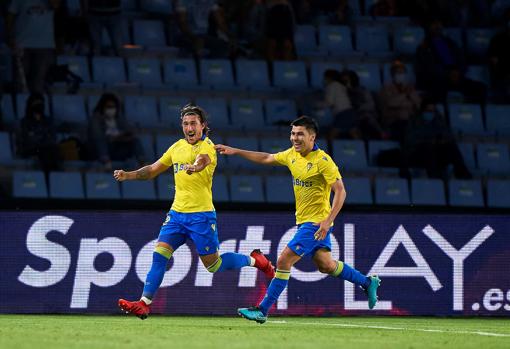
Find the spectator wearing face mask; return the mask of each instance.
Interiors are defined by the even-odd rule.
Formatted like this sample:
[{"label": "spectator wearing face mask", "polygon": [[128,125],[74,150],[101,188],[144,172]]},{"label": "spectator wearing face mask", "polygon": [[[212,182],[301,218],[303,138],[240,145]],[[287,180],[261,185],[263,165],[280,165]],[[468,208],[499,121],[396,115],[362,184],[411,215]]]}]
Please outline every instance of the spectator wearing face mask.
[{"label": "spectator wearing face mask", "polygon": [[94,110],[90,126],[90,135],[97,159],[104,164],[106,169],[111,169],[111,161],[122,161],[133,158],[136,158],[140,164],[144,164],[144,156],[143,149],[139,140],[120,112],[120,103],[118,98],[114,94],[106,93],[101,96]]},{"label": "spectator wearing face mask", "polygon": [[410,118],[419,108],[421,100],[412,83],[405,65],[399,61],[394,61],[391,67],[391,82],[384,86],[379,93],[379,102],[380,102],[382,122],[383,126],[389,130],[391,138],[397,140],[401,140]]}]

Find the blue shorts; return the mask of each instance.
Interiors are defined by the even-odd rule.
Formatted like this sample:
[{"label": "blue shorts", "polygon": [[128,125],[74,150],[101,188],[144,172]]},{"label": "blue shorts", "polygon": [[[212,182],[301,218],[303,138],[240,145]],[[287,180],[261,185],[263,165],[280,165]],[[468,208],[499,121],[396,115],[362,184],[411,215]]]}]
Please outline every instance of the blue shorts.
[{"label": "blue shorts", "polygon": [[219,242],[217,228],[216,211],[189,213],[182,213],[171,210],[167,215],[167,217],[160,230],[158,241],[167,243],[172,247],[174,251],[184,244],[189,237],[194,243],[199,255],[206,255],[216,253],[219,249]]},{"label": "blue shorts", "polygon": [[319,225],[314,225],[314,223],[306,222],[298,225],[298,229],[296,233],[292,239],[287,246],[294,252],[301,257],[306,256],[313,256],[318,249],[324,248],[331,252],[331,242],[330,235],[334,227],[331,227],[328,231],[325,240],[315,240],[314,236],[315,232],[319,229]]}]

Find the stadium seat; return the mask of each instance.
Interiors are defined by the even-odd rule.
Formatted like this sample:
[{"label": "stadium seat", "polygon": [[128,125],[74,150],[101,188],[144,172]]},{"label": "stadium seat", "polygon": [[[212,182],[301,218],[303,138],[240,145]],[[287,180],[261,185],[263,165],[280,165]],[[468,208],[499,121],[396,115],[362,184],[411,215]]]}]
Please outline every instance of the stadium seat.
[{"label": "stadium seat", "polygon": [[412,203],[415,205],[446,206],[446,200],[445,189],[443,181],[439,179],[412,179],[411,184],[411,191]]},{"label": "stadium seat", "polygon": [[90,172],[85,174],[86,184],[86,197],[89,199],[120,199],[120,191],[118,182],[116,181],[110,173],[94,173]]},{"label": "stadium seat", "polygon": [[333,62],[312,62],[310,66],[311,86],[312,88],[321,89],[324,87],[323,80],[324,80],[323,75],[326,70],[331,69],[339,71],[343,71],[343,66],[341,63]]},{"label": "stadium seat", "polygon": [[262,178],[258,176],[249,175],[243,176],[239,175],[235,175],[230,177],[230,184],[231,202],[264,202],[263,187],[262,182]]},{"label": "stadium seat", "polygon": [[479,180],[459,180],[453,179],[449,181],[449,202],[450,206],[471,207],[484,207],[484,202],[481,184]]},{"label": "stadium seat", "polygon": [[185,97],[174,97],[164,96],[159,99],[160,118],[162,126],[166,128],[180,127],[181,122],[180,117],[180,110],[186,105],[190,103],[190,99]]},{"label": "stadium seat", "polygon": [[328,25],[320,25],[319,28],[319,47],[323,49],[328,51],[329,55],[333,56],[340,55],[353,54],[352,37],[351,30],[348,26]]},{"label": "stadium seat", "polygon": [[0,114],[1,112],[3,122],[7,125],[13,125],[16,123],[17,119],[16,114],[14,110],[13,101],[11,95],[7,94],[2,94],[4,95],[0,97]]},{"label": "stadium seat", "polygon": [[169,201],[173,201],[175,193],[175,187],[174,176],[172,171],[167,171],[169,172],[159,175],[156,179],[157,191],[159,200]]},{"label": "stadium seat", "polygon": [[200,70],[201,84],[210,88],[219,89],[229,89],[234,87],[234,81],[232,68],[230,60],[225,59],[213,59],[209,60],[200,60]]},{"label": "stadium seat", "polygon": [[73,73],[82,78],[84,82],[91,82],[89,67],[87,57],[83,56],[58,56],[57,61],[58,65],[67,65],[69,70]]},{"label": "stadium seat", "polygon": [[170,147],[173,144],[180,139],[184,137],[182,133],[178,133],[180,134],[164,135],[157,135],[156,138],[156,158],[160,158]]},{"label": "stadium seat", "polygon": [[333,143],[333,158],[342,173],[347,171],[348,172],[359,170],[363,170],[367,168],[367,158],[366,154],[365,145],[363,141],[359,140],[334,140]]},{"label": "stadium seat", "polygon": [[142,11],[151,13],[169,15],[173,13],[173,9],[172,0],[140,0],[140,7]]},{"label": "stadium seat", "polygon": [[483,125],[481,110],[481,106],[474,104],[454,104],[449,105],[448,110],[449,108],[450,127],[455,131],[464,134],[478,135],[483,134],[484,130]]},{"label": "stadium seat", "polygon": [[490,75],[489,70],[487,66],[477,65],[469,65],[466,72],[465,76],[473,80],[484,83],[486,86],[490,85]]},{"label": "stadium seat", "polygon": [[156,127],[160,126],[160,123],[158,114],[156,97],[152,96],[126,96],[124,100],[125,112],[126,117],[128,121],[135,123],[141,127]]},{"label": "stadium seat", "polygon": [[510,175],[510,157],[508,148],[508,144],[477,144],[477,152],[478,166],[480,170],[484,170],[491,174],[501,174]]},{"label": "stadium seat", "polygon": [[375,194],[376,192],[375,200],[376,204],[385,205],[409,205],[410,203],[408,183],[407,180],[400,178],[377,178],[375,184]]},{"label": "stadium seat", "polygon": [[20,198],[46,198],[48,194],[45,177],[43,171],[13,171],[13,197]]},{"label": "stadium seat", "polygon": [[162,81],[160,65],[159,60],[154,58],[130,58],[128,61],[128,65],[129,81],[135,83],[139,84],[146,88],[157,88],[162,86]]},{"label": "stadium seat", "polygon": [[466,34],[467,50],[469,54],[476,56],[485,57],[492,37],[495,32],[491,29],[482,29],[478,28],[476,29],[467,29]]},{"label": "stadium seat", "polygon": [[443,34],[454,42],[459,48],[463,48],[464,46],[462,36],[462,32],[461,28],[453,27],[443,28]]},{"label": "stadium seat", "polygon": [[409,55],[415,55],[417,47],[421,44],[425,35],[423,28],[419,27],[413,27],[407,26],[405,27],[400,27],[395,30],[393,35],[394,39],[394,51],[400,54]]},{"label": "stadium seat", "polygon": [[[258,140],[254,137],[228,137],[226,144],[233,147],[240,148],[253,151],[259,151]],[[252,169],[261,166],[238,156],[232,156],[228,158],[228,165],[231,170],[240,169],[238,168],[248,169]]]},{"label": "stadium seat", "polygon": [[213,178],[212,190],[213,194],[213,202],[228,202],[230,201],[230,197],[228,189],[228,184],[226,176],[220,174],[216,174]]},{"label": "stadium seat", "polygon": [[294,43],[298,56],[316,55],[318,54],[318,50],[316,36],[316,28],[312,25],[297,25],[294,32]]},{"label": "stadium seat", "polygon": [[0,163],[6,163],[10,162],[13,158],[13,154],[11,145],[10,140],[9,133],[7,132],[1,132],[0,130],[0,149],[3,149],[0,153]]},{"label": "stadium seat", "polygon": [[270,81],[269,77],[268,68],[266,61],[260,60],[248,60],[240,59],[235,62],[237,82],[237,85],[243,88],[252,90],[267,91],[271,91]]},{"label": "stadium seat", "polygon": [[163,22],[156,20],[133,20],[133,38],[134,44],[139,45],[145,47],[149,49],[167,47]]},{"label": "stadium seat", "polygon": [[262,103],[261,99],[241,99],[235,98],[231,100],[231,116],[232,126],[235,127],[245,128],[248,130],[263,129],[265,124]]},{"label": "stadium seat", "polygon": [[295,200],[293,191],[292,180],[290,176],[268,176],[265,181],[266,185],[265,184],[267,203],[287,204],[293,204]]},{"label": "stadium seat", "polygon": [[343,178],[343,182],[347,193],[346,200],[346,204],[359,205],[373,205],[372,188],[371,183],[369,178],[361,177],[349,177],[347,178]]},{"label": "stadium seat", "polygon": [[196,68],[195,61],[191,59],[170,59],[164,61],[164,78],[165,84],[170,85],[174,87],[181,88],[186,88],[195,89],[199,88]]},{"label": "stadium seat", "polygon": [[476,163],[473,144],[471,143],[460,142],[458,145],[460,151],[462,155],[464,161],[466,165],[469,169],[475,169],[477,168]]},{"label": "stadium seat", "polygon": [[358,24],[356,27],[356,50],[363,52],[367,54],[372,55],[380,53],[387,53],[390,51],[389,46],[389,35],[387,27],[385,25],[375,24]]},{"label": "stadium seat", "polygon": [[501,180],[489,179],[487,182],[487,206],[494,208],[510,208],[510,180]]},{"label": "stadium seat", "polygon": [[123,59],[119,57],[104,57],[96,56],[92,58],[92,68],[94,81],[105,84],[110,86],[119,83],[123,83],[127,81],[126,76]]},{"label": "stadium seat", "polygon": [[154,185],[154,181],[123,181],[122,184],[122,197],[125,199],[148,200],[156,200],[156,194]]},{"label": "stadium seat", "polygon": [[375,63],[362,63],[358,64],[349,64],[347,68],[356,72],[359,78],[361,86],[365,87],[371,91],[375,92],[380,90],[381,86],[381,79],[379,65]]},{"label": "stadium seat", "polygon": [[386,141],[372,140],[368,142],[368,163],[372,166],[377,166],[377,157],[381,151],[393,149],[397,148],[401,148],[398,142],[394,141]]},{"label": "stadium seat", "polygon": [[83,181],[81,173],[77,172],[50,172],[49,177],[50,198],[75,199],[85,199]]},{"label": "stadium seat", "polygon": [[196,98],[196,104],[205,110],[208,115],[210,125],[212,129],[218,128],[219,129],[227,129],[232,127],[230,122],[226,99],[221,98]]},{"label": "stadium seat", "polygon": [[[21,120],[25,115],[25,111],[27,99],[28,99],[29,95],[25,93],[19,93],[15,95],[16,99],[16,112],[18,120]],[[50,104],[49,99],[47,95],[44,95],[45,103],[45,114],[49,116],[50,114],[51,116],[50,108]]]},{"label": "stadium seat", "polygon": [[139,134],[137,135],[141,143],[147,161],[152,162],[156,160],[156,157],[153,138],[151,134]]},{"label": "stadium seat", "polygon": [[68,122],[75,123],[83,125],[87,125],[87,113],[86,113],[84,97],[81,95],[55,95],[52,97],[52,101],[53,117],[57,120],[63,122]]},{"label": "stadium seat", "polygon": [[308,86],[305,63],[301,61],[274,61],[273,64],[273,85],[276,87],[288,89],[306,89]]},{"label": "stadium seat", "polygon": [[297,116],[297,109],[295,101],[290,99],[281,99],[275,100],[271,99],[265,101],[266,119],[266,125],[274,126],[277,125],[287,127],[290,125],[290,121],[294,120]]},{"label": "stadium seat", "polygon": [[291,147],[291,144],[289,140],[283,137],[280,137],[276,138],[262,138],[260,141],[261,146],[260,147],[261,152],[265,152],[273,154],[283,151]]},{"label": "stadium seat", "polygon": [[510,105],[487,105],[486,112],[487,130],[492,133],[505,137],[510,137]]}]

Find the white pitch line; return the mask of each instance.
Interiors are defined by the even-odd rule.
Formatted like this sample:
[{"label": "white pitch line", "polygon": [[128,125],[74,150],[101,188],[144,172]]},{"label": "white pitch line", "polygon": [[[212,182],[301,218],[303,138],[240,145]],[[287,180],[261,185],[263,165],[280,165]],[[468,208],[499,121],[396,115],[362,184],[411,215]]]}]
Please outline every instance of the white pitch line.
[{"label": "white pitch line", "polygon": [[280,324],[306,325],[327,326],[332,326],[352,328],[365,328],[387,330],[409,331],[426,332],[431,332],[453,334],[468,334],[484,336],[501,337],[510,337],[510,334],[506,334],[490,332],[478,331],[469,331],[449,330],[451,331],[436,329],[413,328],[401,327],[384,326],[374,325],[364,325],[344,323],[332,323],[310,322],[290,322],[283,320],[276,321],[268,321],[269,323]]}]

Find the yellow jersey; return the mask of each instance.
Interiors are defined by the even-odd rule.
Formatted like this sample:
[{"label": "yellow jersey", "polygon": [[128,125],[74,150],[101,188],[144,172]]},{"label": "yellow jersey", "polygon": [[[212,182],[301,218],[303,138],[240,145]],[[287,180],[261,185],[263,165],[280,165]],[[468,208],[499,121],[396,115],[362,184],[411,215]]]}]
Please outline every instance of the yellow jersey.
[{"label": "yellow jersey", "polygon": [[[171,209],[178,212],[187,213],[213,211],[214,209],[212,198],[212,186],[213,174],[217,164],[217,157],[213,142],[208,138],[204,137],[193,145],[188,143],[185,139],[181,139],[173,144],[161,157],[159,161],[165,165],[173,167],[175,187],[175,197]],[[204,170],[188,175],[183,169],[185,164],[193,164],[199,154],[209,155],[211,162]]]},{"label": "yellow jersey", "polygon": [[312,151],[304,157],[292,147],[282,152],[274,154],[275,160],[282,165],[287,166],[291,172],[296,204],[296,223],[301,224],[307,222],[318,223],[326,219],[331,210],[330,200],[331,186],[334,182],[342,178],[336,165],[329,155],[315,145]]}]

